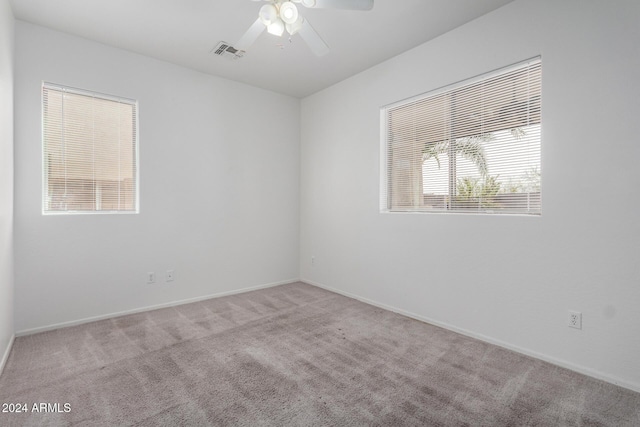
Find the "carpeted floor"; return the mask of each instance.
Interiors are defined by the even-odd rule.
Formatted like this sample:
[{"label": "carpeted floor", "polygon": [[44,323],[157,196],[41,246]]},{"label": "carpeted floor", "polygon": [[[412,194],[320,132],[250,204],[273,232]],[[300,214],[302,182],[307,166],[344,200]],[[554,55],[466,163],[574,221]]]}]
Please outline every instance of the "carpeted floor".
[{"label": "carpeted floor", "polygon": [[[306,284],[298,283],[138,314],[17,338],[0,382],[0,403],[27,403],[28,413],[0,414],[0,425],[173,426],[239,425],[244,426],[490,426],[640,426],[640,394],[353,300]],[[32,412],[34,403],[51,403],[43,408],[55,412]]]}]

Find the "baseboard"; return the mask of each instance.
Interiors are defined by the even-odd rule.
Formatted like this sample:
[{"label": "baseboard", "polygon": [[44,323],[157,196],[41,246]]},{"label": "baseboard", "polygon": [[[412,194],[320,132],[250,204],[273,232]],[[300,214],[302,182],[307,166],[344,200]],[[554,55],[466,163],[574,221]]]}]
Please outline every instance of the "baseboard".
[{"label": "baseboard", "polygon": [[634,383],[615,377],[560,359],[540,353],[499,340],[443,322],[420,315],[347,292],[342,291],[308,279],[301,278],[300,281],[356,300],[424,322],[439,327],[504,348],[568,369],[587,376],[613,384],[636,392],[640,392],[640,384]]},{"label": "baseboard", "polygon": [[296,278],[277,282],[273,282],[254,286],[197,297],[169,302],[156,305],[148,306],[117,312],[96,316],[70,321],[58,323],[16,332],[15,336],[18,337],[73,326],[96,321],[149,311],[164,308],[170,307],[221,297],[248,292],[261,289],[292,283],[300,280]]},{"label": "baseboard", "polygon": [[3,370],[5,366],[12,348],[15,337],[15,334],[11,336],[6,349],[2,357],[2,359],[0,359],[0,375],[2,375]]}]

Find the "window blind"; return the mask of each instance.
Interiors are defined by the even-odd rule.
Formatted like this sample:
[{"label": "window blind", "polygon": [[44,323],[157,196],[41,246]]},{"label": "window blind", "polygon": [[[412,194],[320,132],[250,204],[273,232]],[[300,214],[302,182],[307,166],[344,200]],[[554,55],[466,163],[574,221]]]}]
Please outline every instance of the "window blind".
[{"label": "window blind", "polygon": [[382,181],[381,204],[382,211],[394,211],[541,214],[540,156],[541,148],[541,59],[531,60],[382,108],[382,116],[384,121],[382,155],[384,176]]},{"label": "window blind", "polygon": [[137,105],[137,101],[46,83],[42,87],[43,141],[43,213],[122,212],[138,212]]}]

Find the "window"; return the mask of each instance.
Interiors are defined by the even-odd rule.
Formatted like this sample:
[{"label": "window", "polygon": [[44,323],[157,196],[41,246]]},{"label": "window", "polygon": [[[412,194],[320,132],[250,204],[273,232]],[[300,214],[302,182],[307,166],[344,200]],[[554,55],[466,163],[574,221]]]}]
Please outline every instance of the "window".
[{"label": "window", "polygon": [[44,214],[57,213],[78,213],[101,212],[107,213],[138,212],[137,105],[136,101],[45,83],[42,90],[43,138],[43,208]]},{"label": "window", "polygon": [[444,88],[383,108],[381,211],[453,212],[474,213],[510,213],[539,215],[541,211],[540,155],[541,149],[541,60],[537,58],[480,77]]}]

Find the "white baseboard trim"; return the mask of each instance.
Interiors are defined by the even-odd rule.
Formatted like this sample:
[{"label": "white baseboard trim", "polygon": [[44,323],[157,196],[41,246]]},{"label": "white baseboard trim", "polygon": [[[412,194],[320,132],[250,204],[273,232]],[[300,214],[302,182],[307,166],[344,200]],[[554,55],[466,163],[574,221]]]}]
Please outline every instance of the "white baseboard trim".
[{"label": "white baseboard trim", "polygon": [[636,392],[640,392],[640,384],[633,383],[607,374],[560,359],[518,346],[499,340],[443,322],[439,321],[420,315],[347,292],[342,291],[308,279],[301,278],[300,281],[351,298],[390,311],[445,329],[501,347],[571,370]]},{"label": "white baseboard trim", "polygon": [[0,375],[2,375],[2,373],[7,362],[15,339],[16,334],[13,334],[10,338],[10,339],[0,362]]},{"label": "white baseboard trim", "polygon": [[49,331],[96,321],[124,316],[125,315],[134,314],[164,308],[176,306],[205,300],[213,298],[217,298],[276,286],[298,282],[298,278],[252,286],[239,289],[211,294],[203,296],[180,300],[122,311],[70,321],[53,324],[24,330],[16,332],[15,336],[18,337]]}]

